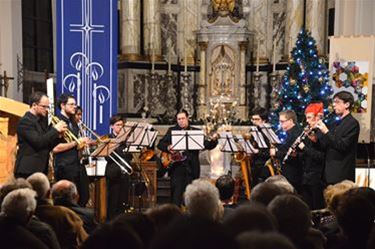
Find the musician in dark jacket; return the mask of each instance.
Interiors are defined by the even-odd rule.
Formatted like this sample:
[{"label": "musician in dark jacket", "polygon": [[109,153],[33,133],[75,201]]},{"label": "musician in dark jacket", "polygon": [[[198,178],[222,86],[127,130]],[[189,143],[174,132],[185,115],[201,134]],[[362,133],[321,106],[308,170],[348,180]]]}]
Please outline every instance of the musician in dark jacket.
[{"label": "musician in dark jacket", "polygon": [[286,137],[285,141],[281,144],[277,146],[277,150],[270,148],[270,155],[274,156],[282,162],[286,154],[289,152],[290,155],[286,161],[281,165],[282,173],[293,186],[298,193],[301,191],[302,175],[303,163],[298,152],[293,152],[289,151],[295,141],[302,133],[302,129],[298,126],[297,121],[297,116],[293,110],[287,110],[279,113],[279,122],[282,128],[286,133]]},{"label": "musician in dark jacket", "polygon": [[[189,150],[182,153],[187,157],[184,161],[174,162],[169,168],[169,175],[171,179],[171,194],[172,202],[178,206],[182,204],[182,197],[185,190],[186,186],[194,180],[200,177],[200,173],[199,150]],[[194,128],[189,125],[188,114],[187,110],[182,110],[176,114],[177,125],[168,129],[167,133],[165,135],[159,142],[157,146],[161,151],[166,152],[172,152],[171,147],[171,130],[199,130],[196,128]],[[205,140],[204,145],[205,149],[211,149],[215,148],[218,142],[216,136],[211,140]]]},{"label": "musician in dark jacket", "polygon": [[333,125],[328,128],[322,121],[318,122],[317,126],[324,135],[322,137],[319,142],[326,154],[325,159],[325,170],[324,174],[327,184],[334,184],[342,181],[346,179],[348,180],[355,181],[356,156],[358,139],[360,131],[359,122],[351,115],[350,111],[354,103],[353,95],[348,92],[342,91],[335,94],[333,98],[333,105],[335,112],[339,119]]},{"label": "musician in dark jacket", "polygon": [[79,194],[79,205],[85,206],[89,198],[89,188],[88,190],[89,181],[85,166],[80,163],[79,153],[79,149],[83,148],[89,141],[89,137],[79,137],[79,128],[75,120],[76,104],[74,96],[66,93],[64,93],[57,99],[57,105],[61,111],[57,117],[68,125],[69,131],[78,139],[71,141],[61,141],[53,150],[55,157],[55,177],[57,181],[64,179],[74,182],[77,187]]},{"label": "musician in dark jacket", "polygon": [[324,208],[325,206],[323,194],[323,185],[322,176],[324,168],[324,152],[317,142],[323,135],[316,127],[317,122],[323,118],[324,112],[323,103],[319,102],[319,103],[310,103],[305,110],[306,121],[309,126],[309,130],[304,132],[308,134],[303,141],[301,141],[297,148],[302,152],[302,158],[304,162],[302,185],[302,190],[301,194],[304,200],[309,206],[311,210],[316,210]]},{"label": "musician in dark jacket", "polygon": [[17,153],[15,167],[15,176],[18,177],[26,178],[34,173],[39,172],[46,174],[48,173],[48,167],[49,153],[59,142],[59,136],[67,130],[67,126],[64,122],[60,122],[53,126],[48,126],[48,121],[47,117],[50,106],[49,105],[49,100],[46,94],[39,92],[34,92],[30,97],[30,109],[20,120],[17,126],[18,151]]},{"label": "musician in dark jacket", "polygon": [[[127,203],[129,205],[129,194],[130,178],[128,174],[116,163],[109,157],[106,157],[107,162],[106,173],[105,171],[107,186],[107,219],[112,219],[125,211]],[[113,115],[110,120],[110,126],[112,131],[108,138],[116,138],[124,126],[124,121],[121,116],[117,115]],[[121,145],[115,149],[115,152],[127,162],[130,164],[132,157],[131,153],[125,153],[126,145]],[[111,156],[120,164],[120,161],[112,152]]]}]

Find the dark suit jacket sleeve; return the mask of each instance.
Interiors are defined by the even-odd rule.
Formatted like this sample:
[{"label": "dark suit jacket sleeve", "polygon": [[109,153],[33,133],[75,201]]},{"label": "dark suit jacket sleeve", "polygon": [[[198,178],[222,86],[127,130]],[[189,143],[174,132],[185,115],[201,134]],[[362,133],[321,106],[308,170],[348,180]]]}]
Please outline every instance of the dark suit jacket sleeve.
[{"label": "dark suit jacket sleeve", "polygon": [[171,143],[171,132],[172,128],[169,128],[165,135],[164,136],[159,142],[157,146],[158,149],[164,152],[168,152],[168,147]]},{"label": "dark suit jacket sleeve", "polygon": [[315,161],[323,161],[325,153],[311,146],[306,143],[305,146],[305,147],[302,153],[303,155],[307,155],[307,156]]},{"label": "dark suit jacket sleeve", "polygon": [[345,152],[351,149],[351,148],[357,141],[360,130],[358,123],[354,120],[350,120],[350,122],[346,123],[344,127],[340,127],[345,132],[340,135],[342,136],[337,136],[331,132],[326,133],[323,140],[327,145],[328,146],[336,150],[341,152]]},{"label": "dark suit jacket sleeve", "polygon": [[48,148],[49,149],[53,148],[58,142],[58,138],[59,134],[57,130],[54,128],[49,128],[47,132],[43,134],[39,133],[37,129],[38,124],[37,123],[27,119],[21,119],[17,127],[17,134],[30,144],[36,151]]},{"label": "dark suit jacket sleeve", "polygon": [[211,150],[215,148],[217,146],[218,142],[218,140],[206,140],[205,138],[204,143],[205,150],[206,149]]}]

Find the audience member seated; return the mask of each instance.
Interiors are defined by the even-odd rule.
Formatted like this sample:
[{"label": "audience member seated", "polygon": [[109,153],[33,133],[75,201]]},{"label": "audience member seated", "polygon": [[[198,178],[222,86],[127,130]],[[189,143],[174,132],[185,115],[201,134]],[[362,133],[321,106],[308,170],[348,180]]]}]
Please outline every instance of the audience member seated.
[{"label": "audience member seated", "polygon": [[242,205],[237,208],[224,219],[223,223],[225,227],[230,228],[230,232],[234,237],[244,232],[253,231],[265,232],[277,230],[277,223],[275,217],[268,211],[266,207],[261,204],[255,203],[251,203]]},{"label": "audience member seated", "polygon": [[207,181],[202,179],[197,179],[187,186],[184,196],[184,202],[186,206],[188,215],[196,217],[203,218],[218,222],[222,219],[223,213],[223,207],[220,201],[218,189],[214,185]]},{"label": "audience member seated", "polygon": [[35,213],[41,220],[49,224],[54,230],[56,234],[61,247],[62,248],[76,248],[87,238],[87,234],[83,227],[83,223],[79,216],[71,210],[65,207],[61,206],[53,206],[49,200],[50,190],[50,185],[47,176],[42,173],[35,173],[26,179],[30,183],[37,194],[37,207]]},{"label": "audience member seated", "polygon": [[233,209],[237,207],[237,204],[233,203],[233,197],[235,185],[235,182],[233,178],[229,175],[221,175],[216,181],[215,185],[216,187],[219,191],[219,196],[224,208],[224,217],[226,217],[229,213],[233,211]]},{"label": "audience member seated", "polygon": [[217,249],[234,249],[238,248],[233,236],[230,236],[224,226],[218,223],[208,219],[204,219],[197,217],[191,217],[187,216],[176,220],[156,237],[152,243],[150,249],[200,249],[212,248]]},{"label": "audience member seated", "polygon": [[295,193],[295,190],[292,184],[290,184],[288,180],[282,175],[275,175],[268,178],[267,178],[265,182],[274,184],[281,188],[286,192],[284,193],[288,193],[292,194]]},{"label": "audience member seated", "polygon": [[66,180],[60,180],[52,186],[51,194],[53,199],[54,205],[58,205],[66,207],[74,211],[82,220],[84,224],[84,229],[90,234],[93,232],[97,225],[95,218],[94,210],[89,208],[85,208],[78,205],[79,194],[75,185],[73,182]]},{"label": "audience member seated", "polygon": [[369,235],[374,226],[375,214],[375,208],[370,200],[366,198],[363,193],[359,193],[359,191],[354,191],[350,190],[337,197],[336,204],[334,208],[333,212],[341,229],[344,239],[341,244],[338,248],[345,249],[353,248],[360,249],[366,249],[367,242],[369,238]]},{"label": "audience member seated", "polygon": [[144,214],[138,213],[125,213],[116,217],[112,222],[114,224],[122,224],[125,226],[129,226],[138,236],[141,240],[143,244],[144,248],[148,248],[149,245],[155,233],[155,228],[154,224],[150,218]]},{"label": "audience member seated", "polygon": [[254,187],[250,196],[250,201],[253,202],[257,202],[262,204],[266,206],[277,196],[285,193],[285,192],[284,188],[281,188],[274,184],[272,183],[264,182],[258,184]]},{"label": "audience member seated", "polygon": [[[46,223],[41,221],[39,218],[34,215],[33,214],[28,223],[26,224],[26,228],[45,244],[48,248],[53,249],[61,249],[55,233],[51,226]],[[22,178],[18,178],[16,179],[12,178],[1,187],[0,192],[0,205],[6,195],[14,190],[19,189],[28,189],[32,190],[32,186],[29,182]]]},{"label": "audience member seated", "polygon": [[263,233],[256,231],[246,232],[239,235],[236,239],[239,244],[240,249],[297,249],[290,240],[284,236],[278,233],[274,232],[269,232]]},{"label": "audience member seated", "polygon": [[[308,237],[309,233],[311,229],[311,214],[308,206],[301,199],[296,196],[291,194],[281,195],[276,197],[270,202],[268,206],[268,210],[274,215],[277,220],[279,227],[279,231],[291,240],[296,247],[300,249],[317,248],[314,244],[318,244],[322,245],[324,241],[312,243],[311,238]],[[315,239],[318,236],[314,236]],[[315,231],[319,233],[316,229]]]},{"label": "audience member seated", "polygon": [[0,238],[1,248],[30,248],[47,249],[48,247],[28,230],[26,226],[34,212],[36,207],[36,202],[35,198],[36,192],[30,189],[18,189],[13,191],[12,191],[4,197],[1,207],[0,220]]},{"label": "audience member seated", "polygon": [[163,204],[159,206],[146,210],[145,214],[152,220],[154,224],[156,229],[156,233],[158,233],[163,230],[172,222],[176,219],[181,217],[184,215],[183,214],[181,210],[177,205],[169,203],[165,204]]},{"label": "audience member seated", "polygon": [[111,222],[104,224],[100,225],[88,238],[82,245],[79,249],[116,249],[120,248],[133,249],[144,249],[143,244],[141,240],[134,230],[128,225],[120,222]]}]

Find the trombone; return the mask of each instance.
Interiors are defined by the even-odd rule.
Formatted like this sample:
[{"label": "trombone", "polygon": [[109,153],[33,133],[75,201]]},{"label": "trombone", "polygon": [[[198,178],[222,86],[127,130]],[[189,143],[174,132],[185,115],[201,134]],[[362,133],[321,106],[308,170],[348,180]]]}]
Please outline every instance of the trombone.
[{"label": "trombone", "polygon": [[[63,136],[64,140],[68,143],[72,142],[76,142],[77,144],[77,148],[78,150],[82,149],[85,145],[85,144],[81,142],[71,130],[67,129],[68,130],[64,132]],[[51,124],[54,125],[55,125],[61,121],[57,116],[53,115],[51,115]]]},{"label": "trombone", "polygon": [[[129,163],[120,156],[117,152],[113,150],[111,154],[107,156],[119,167],[120,167],[121,171],[129,175],[133,174],[133,169]],[[91,133],[96,138],[99,143],[106,143],[106,140],[108,139],[99,136],[96,132],[91,129],[86,125],[82,122],[80,122],[79,125],[84,129]]]}]

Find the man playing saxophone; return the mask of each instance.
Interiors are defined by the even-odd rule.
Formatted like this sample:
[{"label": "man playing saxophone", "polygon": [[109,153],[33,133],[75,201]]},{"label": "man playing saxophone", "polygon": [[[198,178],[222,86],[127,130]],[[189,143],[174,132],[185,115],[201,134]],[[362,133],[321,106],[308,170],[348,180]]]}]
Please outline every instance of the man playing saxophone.
[{"label": "man playing saxophone", "polygon": [[91,140],[87,137],[83,137],[79,138],[79,128],[75,120],[76,106],[76,101],[73,95],[64,93],[57,99],[57,106],[61,111],[57,118],[65,122],[68,126],[68,131],[74,139],[69,139],[65,135],[65,141],[61,141],[53,150],[55,157],[55,177],[57,181],[64,179],[74,182],[76,185],[80,196],[79,203],[81,206],[85,206],[89,197],[88,186],[89,182],[85,167],[80,163],[79,150],[80,149]]}]

